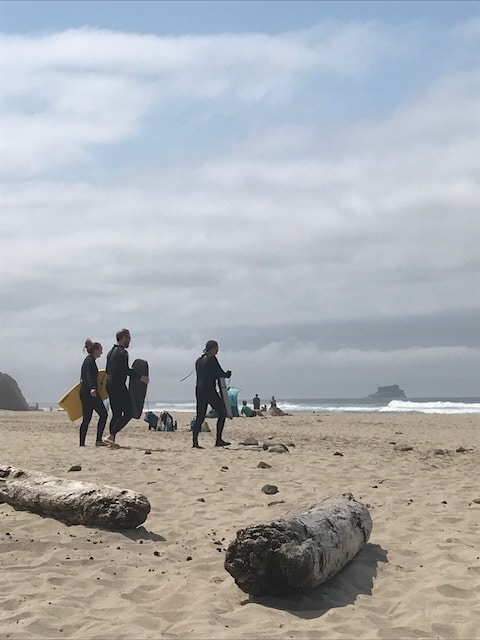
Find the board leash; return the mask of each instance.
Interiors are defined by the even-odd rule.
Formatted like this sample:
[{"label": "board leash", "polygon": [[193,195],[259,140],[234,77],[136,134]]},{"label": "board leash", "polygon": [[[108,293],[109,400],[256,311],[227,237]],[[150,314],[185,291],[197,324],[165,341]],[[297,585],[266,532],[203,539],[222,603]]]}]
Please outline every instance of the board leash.
[{"label": "board leash", "polygon": [[187,379],[188,378],[193,374],[194,370],[191,371],[191,372],[179,381],[180,383]]}]

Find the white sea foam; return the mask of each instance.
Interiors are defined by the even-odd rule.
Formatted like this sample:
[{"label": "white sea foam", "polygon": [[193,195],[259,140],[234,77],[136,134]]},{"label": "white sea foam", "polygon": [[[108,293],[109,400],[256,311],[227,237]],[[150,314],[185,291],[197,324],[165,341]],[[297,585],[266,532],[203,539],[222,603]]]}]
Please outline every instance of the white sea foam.
[{"label": "white sea foam", "polygon": [[[344,400],[317,400],[308,400],[304,401],[279,401],[277,406],[287,413],[340,413],[349,412],[358,413],[362,412],[377,413],[385,412],[398,413],[415,412],[419,413],[432,414],[436,413],[443,414],[480,413],[480,402],[442,401],[411,401],[393,400],[387,405],[380,405]],[[156,402],[149,408],[157,412],[165,410],[183,412],[195,412],[195,403],[169,402]]]},{"label": "white sea foam", "polygon": [[[432,399],[410,400],[393,400],[387,404],[374,404],[362,399],[358,400],[338,399],[330,400],[314,399],[278,401],[277,406],[287,413],[358,413],[362,412],[373,413],[412,413],[437,414],[475,414],[480,413],[480,398],[466,398],[462,401],[453,399],[445,400]],[[150,410],[159,413],[163,411],[188,412],[195,412],[196,407],[194,402],[166,401],[156,401],[145,404],[144,411]],[[52,410],[52,406],[45,404],[38,407],[45,411]],[[58,410],[57,406],[53,407]]]},{"label": "white sea foam", "polygon": [[432,414],[451,414],[480,413],[480,403],[470,403],[446,401],[420,402],[395,400],[390,402],[387,406],[380,409],[381,412],[414,412]]},{"label": "white sea foam", "polygon": [[[184,412],[195,412],[196,408],[196,403],[178,402],[173,402],[169,403],[167,402],[155,402],[149,409],[155,412],[169,411]],[[145,404],[145,409],[147,409]]]}]

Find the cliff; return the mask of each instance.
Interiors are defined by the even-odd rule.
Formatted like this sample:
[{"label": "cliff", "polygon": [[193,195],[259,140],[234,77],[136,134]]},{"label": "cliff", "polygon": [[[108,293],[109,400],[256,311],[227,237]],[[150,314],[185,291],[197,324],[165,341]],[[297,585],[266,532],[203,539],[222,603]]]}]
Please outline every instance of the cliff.
[{"label": "cliff", "polygon": [[399,385],[390,385],[388,386],[384,386],[378,387],[376,392],[368,395],[368,399],[405,399],[407,398],[404,391],[400,389]]},{"label": "cliff", "polygon": [[30,408],[21,391],[16,381],[12,377],[7,374],[0,372],[0,409],[6,410],[23,411],[28,411]]}]

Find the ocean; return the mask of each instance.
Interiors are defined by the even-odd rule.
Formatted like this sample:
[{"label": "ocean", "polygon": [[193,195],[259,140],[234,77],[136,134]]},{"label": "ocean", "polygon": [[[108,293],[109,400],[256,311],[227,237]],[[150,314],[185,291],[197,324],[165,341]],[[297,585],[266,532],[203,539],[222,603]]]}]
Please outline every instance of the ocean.
[{"label": "ocean", "polygon": [[[277,406],[284,411],[290,413],[330,413],[353,412],[366,412],[379,413],[383,412],[406,413],[449,414],[474,413],[480,413],[480,397],[456,398],[431,398],[414,398],[406,400],[374,401],[365,398],[359,399],[322,399],[318,398],[296,399],[277,399]],[[149,402],[149,409],[155,412],[160,412],[164,410],[184,412],[195,412],[195,406],[193,402],[188,403],[156,401],[157,402]]]},{"label": "ocean", "polygon": [[[320,398],[292,399],[277,399],[277,406],[285,412],[290,413],[340,413],[345,412],[392,413],[456,414],[473,414],[480,413],[480,397],[454,397],[448,398],[428,397],[426,398],[414,398],[406,400],[376,401],[366,398],[355,399],[347,398],[324,399]],[[158,413],[162,411],[195,412],[195,402],[147,400],[144,408]],[[52,403],[38,403],[38,409],[46,411],[59,410],[58,404]],[[239,401],[239,410],[242,405]]]}]

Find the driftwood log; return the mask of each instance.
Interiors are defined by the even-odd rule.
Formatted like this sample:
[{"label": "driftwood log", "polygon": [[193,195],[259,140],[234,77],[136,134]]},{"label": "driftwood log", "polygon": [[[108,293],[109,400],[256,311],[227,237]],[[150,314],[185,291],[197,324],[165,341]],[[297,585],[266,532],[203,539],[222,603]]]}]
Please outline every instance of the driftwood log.
[{"label": "driftwood log", "polygon": [[78,524],[115,530],[136,528],[145,521],[150,511],[150,503],[145,496],[134,491],[55,477],[38,472],[32,472],[0,464],[0,503],[4,502],[19,510],[24,510],[54,518],[70,525]]},{"label": "driftwood log", "polygon": [[225,569],[231,574],[239,588],[251,595],[272,595],[283,596],[315,587],[332,577],[346,565],[360,550],[368,540],[372,529],[372,520],[366,505],[356,500],[350,492],[341,495],[324,499],[303,513],[294,515],[265,524],[252,525],[238,531],[235,539],[228,547],[225,559]]}]

